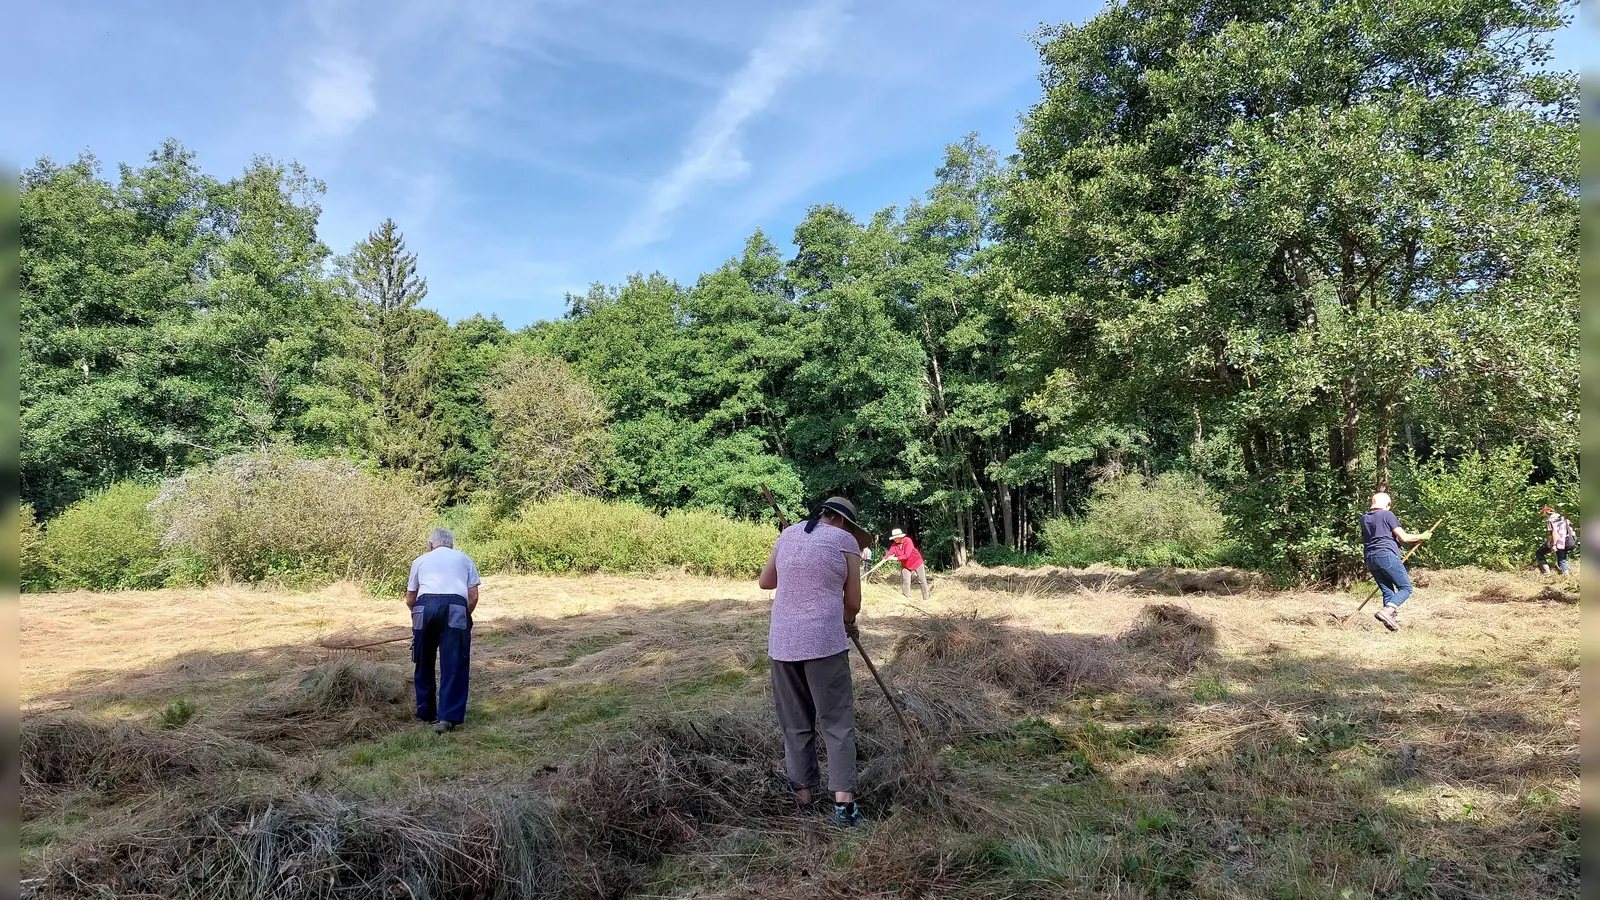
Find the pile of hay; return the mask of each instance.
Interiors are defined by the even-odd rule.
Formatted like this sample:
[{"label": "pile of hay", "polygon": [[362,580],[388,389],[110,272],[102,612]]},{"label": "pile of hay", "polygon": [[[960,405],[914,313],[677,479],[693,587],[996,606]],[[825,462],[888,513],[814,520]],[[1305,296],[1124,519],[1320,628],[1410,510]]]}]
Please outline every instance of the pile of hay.
[{"label": "pile of hay", "polygon": [[25,887],[33,897],[155,896],[168,897],[257,897],[290,900],[333,897],[538,898],[569,896],[561,849],[547,805],[533,796],[500,792],[478,796],[426,795],[399,805],[355,802],[320,793],[236,796],[217,791],[205,796],[176,796],[146,807],[116,830],[71,846]]},{"label": "pile of hay", "polygon": [[217,725],[225,733],[258,744],[289,750],[340,745],[355,739],[368,738],[393,731],[414,721],[414,712],[406,685],[406,671],[397,666],[346,658],[325,662],[279,680],[266,695],[250,702]]},{"label": "pile of hay", "polygon": [[1178,672],[1190,672],[1198,663],[1214,659],[1218,633],[1210,619],[1177,604],[1153,604],[1144,606],[1131,628],[1120,637],[1120,642],[1127,647],[1141,651],[1162,661]]},{"label": "pile of hay", "polygon": [[1113,643],[1102,638],[1040,632],[1009,625],[1005,616],[924,616],[893,622],[899,632],[886,671],[897,689],[905,695],[906,706],[935,733],[986,732],[1002,726],[1026,712],[1031,704],[1047,697],[1064,698],[1081,692],[1106,690],[1118,680],[1117,652]]},{"label": "pile of hay", "polygon": [[110,724],[81,716],[37,715],[22,719],[20,739],[20,773],[22,809],[33,812],[49,808],[61,795],[81,790],[92,791],[104,799],[124,799],[209,780],[231,770],[274,768],[278,761],[258,748],[201,729],[190,729],[182,735],[149,731],[129,723]]}]

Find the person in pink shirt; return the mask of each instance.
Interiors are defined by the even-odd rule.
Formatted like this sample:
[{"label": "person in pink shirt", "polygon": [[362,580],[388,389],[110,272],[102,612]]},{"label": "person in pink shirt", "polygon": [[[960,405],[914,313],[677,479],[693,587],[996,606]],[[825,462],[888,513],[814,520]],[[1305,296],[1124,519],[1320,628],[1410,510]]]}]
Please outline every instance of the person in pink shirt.
[{"label": "person in pink shirt", "polygon": [[759,578],[759,588],[775,591],[769,634],[770,669],[778,722],[782,728],[787,775],[802,808],[808,807],[819,779],[816,740],[819,729],[827,750],[828,785],[834,796],[833,820],[843,828],[858,825],[862,818],[853,799],[856,786],[856,749],[852,683],[848,647],[861,606],[861,552],[871,539],[856,523],[855,505],[843,497],[831,497],[814,510],[809,518],[782,531]]},{"label": "person in pink shirt", "polygon": [[885,553],[886,557],[898,560],[902,568],[902,595],[908,600],[913,574],[919,579],[923,602],[929,600],[929,589],[923,556],[914,544],[911,538],[900,528],[894,528],[891,533],[889,547]]}]

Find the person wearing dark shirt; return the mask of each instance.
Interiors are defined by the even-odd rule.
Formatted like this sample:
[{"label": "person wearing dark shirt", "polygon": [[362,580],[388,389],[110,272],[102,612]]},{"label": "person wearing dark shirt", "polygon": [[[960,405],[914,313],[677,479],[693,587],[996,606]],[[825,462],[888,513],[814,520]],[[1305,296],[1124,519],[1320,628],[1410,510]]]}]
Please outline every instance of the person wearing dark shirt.
[{"label": "person wearing dark shirt", "polygon": [[1412,593],[1413,587],[1405,568],[1400,550],[1400,542],[1415,543],[1431,537],[1432,531],[1418,533],[1406,532],[1390,509],[1391,496],[1384,492],[1377,492],[1371,499],[1369,511],[1362,516],[1361,527],[1365,565],[1377,583],[1383,599],[1383,606],[1374,616],[1390,631],[1398,631],[1397,616],[1400,608]]}]

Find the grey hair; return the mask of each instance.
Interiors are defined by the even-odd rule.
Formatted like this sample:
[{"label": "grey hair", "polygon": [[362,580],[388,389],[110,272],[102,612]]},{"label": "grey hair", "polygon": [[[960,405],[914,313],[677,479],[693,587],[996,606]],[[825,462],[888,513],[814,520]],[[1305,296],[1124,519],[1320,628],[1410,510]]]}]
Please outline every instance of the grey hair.
[{"label": "grey hair", "polygon": [[443,547],[454,548],[454,543],[453,533],[449,529],[441,528],[436,528],[429,532],[428,543],[435,548]]}]

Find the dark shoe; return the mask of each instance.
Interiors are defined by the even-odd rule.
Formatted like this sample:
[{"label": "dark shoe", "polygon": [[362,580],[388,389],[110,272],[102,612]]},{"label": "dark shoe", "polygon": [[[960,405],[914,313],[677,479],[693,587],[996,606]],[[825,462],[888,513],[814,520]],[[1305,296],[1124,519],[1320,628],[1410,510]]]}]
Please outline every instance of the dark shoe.
[{"label": "dark shoe", "polygon": [[1396,618],[1397,609],[1386,605],[1383,609],[1375,613],[1374,617],[1384,625],[1389,631],[1393,632],[1398,631],[1398,624]]},{"label": "dark shoe", "polygon": [[863,818],[856,803],[852,802],[846,803],[834,803],[832,818],[835,825],[844,828],[853,828],[862,823]]},{"label": "dark shoe", "polygon": [[458,723],[441,720],[435,724],[434,729],[437,734],[443,734],[447,732],[453,732],[456,728]]}]

